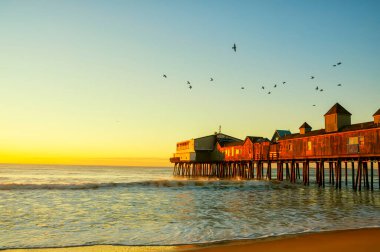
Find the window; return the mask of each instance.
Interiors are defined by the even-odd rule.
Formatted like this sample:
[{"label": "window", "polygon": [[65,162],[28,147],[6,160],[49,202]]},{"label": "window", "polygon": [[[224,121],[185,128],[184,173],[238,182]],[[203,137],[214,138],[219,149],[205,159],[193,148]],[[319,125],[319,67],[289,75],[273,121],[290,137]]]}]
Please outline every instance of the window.
[{"label": "window", "polygon": [[292,144],[288,144],[288,150],[291,151],[292,151]]},{"label": "window", "polygon": [[360,136],[359,139],[359,141],[360,145],[364,145],[364,136]]},{"label": "window", "polygon": [[[349,145],[355,145],[359,144],[359,137],[349,137],[348,142]],[[363,140],[364,142],[364,137]]]},{"label": "window", "polygon": [[[348,140],[347,153],[350,154],[355,154],[360,152],[359,145],[359,137],[349,137]],[[364,142],[364,137],[363,139],[363,144]]]},{"label": "window", "polygon": [[308,141],[307,144],[307,150],[310,151],[312,150],[312,141]]}]

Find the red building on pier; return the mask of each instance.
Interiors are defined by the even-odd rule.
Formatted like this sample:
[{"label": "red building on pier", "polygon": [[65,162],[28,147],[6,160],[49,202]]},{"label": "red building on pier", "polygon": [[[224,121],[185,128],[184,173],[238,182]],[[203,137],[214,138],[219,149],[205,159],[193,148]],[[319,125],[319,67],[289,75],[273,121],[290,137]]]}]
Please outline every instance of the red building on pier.
[{"label": "red building on pier", "polygon": [[[222,134],[217,134],[205,137],[201,144],[208,146],[207,153],[195,150],[188,150],[194,152],[193,159],[181,160],[180,156],[188,151],[183,149],[173,155],[172,162],[213,162],[224,161],[289,160],[317,159],[338,158],[344,159],[357,158],[380,158],[380,108],[373,116],[375,120],[368,122],[351,124],[351,114],[337,102],[325,115],[325,129],[313,130],[311,126],[306,122],[301,125],[298,133],[292,133],[287,130],[276,130],[271,140],[261,137],[257,137],[247,136],[244,141],[239,139]],[[200,146],[197,147],[201,150],[205,150]]]}]

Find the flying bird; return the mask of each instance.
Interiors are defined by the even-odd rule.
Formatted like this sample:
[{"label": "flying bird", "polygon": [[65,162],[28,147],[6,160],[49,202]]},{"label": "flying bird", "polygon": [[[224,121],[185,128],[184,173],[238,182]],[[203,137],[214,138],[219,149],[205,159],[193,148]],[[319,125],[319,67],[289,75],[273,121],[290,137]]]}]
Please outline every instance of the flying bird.
[{"label": "flying bird", "polygon": [[190,91],[192,88],[192,86],[190,84],[189,87]]},{"label": "flying bird", "polygon": [[262,85],[262,89],[265,89],[264,85],[263,87]]},{"label": "flying bird", "polygon": [[236,53],[237,48],[235,42],[232,48]]},{"label": "flying bird", "polygon": [[318,85],[315,89],[316,90],[320,89],[319,88]]},{"label": "flying bird", "polygon": [[246,88],[242,87],[241,87],[242,90]]},{"label": "flying bird", "polygon": [[324,89],[320,89],[321,93],[323,90]]},{"label": "flying bird", "polygon": [[190,81],[187,81],[187,84],[190,85]]},{"label": "flying bird", "polygon": [[284,82],[283,80],[282,84],[286,84],[285,80]]},{"label": "flying bird", "polygon": [[338,62],[337,65],[341,65],[342,63],[343,62]]},{"label": "flying bird", "polygon": [[211,78],[210,77],[210,81],[213,81],[215,79]]},{"label": "flying bird", "polygon": [[334,64],[333,67],[336,67],[336,64]]},{"label": "flying bird", "polygon": [[313,106],[316,106],[314,103]]},{"label": "flying bird", "polygon": [[271,92],[268,92],[268,94],[271,94]]},{"label": "flying bird", "polygon": [[167,78],[167,75],[165,74],[162,75],[164,76],[162,77]]},{"label": "flying bird", "polygon": [[275,88],[278,86],[275,84],[274,87]]},{"label": "flying bird", "polygon": [[314,79],[316,77],[312,76],[311,75],[310,79]]}]

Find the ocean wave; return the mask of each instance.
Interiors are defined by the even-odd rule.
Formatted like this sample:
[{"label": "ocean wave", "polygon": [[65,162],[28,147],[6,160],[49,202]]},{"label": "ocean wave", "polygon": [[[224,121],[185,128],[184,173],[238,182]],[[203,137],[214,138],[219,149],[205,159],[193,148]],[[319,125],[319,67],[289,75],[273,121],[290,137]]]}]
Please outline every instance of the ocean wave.
[{"label": "ocean wave", "polygon": [[[140,181],[119,183],[117,182],[95,183],[96,182],[78,183],[9,183],[0,183],[0,190],[88,190],[114,188],[143,187],[160,187],[169,188],[192,187],[205,187],[222,189],[233,188],[239,188],[246,187],[260,189],[268,189],[268,184],[263,181],[235,181],[203,180],[157,180],[155,181]],[[272,189],[276,189],[279,185],[271,184]]]}]

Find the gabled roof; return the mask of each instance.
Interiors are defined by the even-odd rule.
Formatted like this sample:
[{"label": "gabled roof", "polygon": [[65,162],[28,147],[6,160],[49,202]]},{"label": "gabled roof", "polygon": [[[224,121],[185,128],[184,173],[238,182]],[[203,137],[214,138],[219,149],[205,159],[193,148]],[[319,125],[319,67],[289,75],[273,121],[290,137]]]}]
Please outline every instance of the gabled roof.
[{"label": "gabled roof", "polygon": [[256,141],[261,143],[262,142],[269,142],[271,141],[267,138],[261,138]]},{"label": "gabled roof", "polygon": [[379,116],[380,114],[380,109],[378,109],[376,113],[372,115],[375,116]]},{"label": "gabled roof", "polygon": [[216,136],[216,140],[219,144],[219,145],[223,147],[228,145],[229,146],[240,145],[245,142],[244,141],[240,139],[230,136],[220,133],[219,132]]},{"label": "gabled roof", "polygon": [[237,138],[221,133],[216,133],[212,135],[203,136],[203,137],[194,138],[194,140],[205,139],[203,138],[208,138],[212,137],[219,141],[221,140],[222,142],[223,140],[230,141],[244,141],[242,140]]},{"label": "gabled roof", "polygon": [[234,141],[243,141],[243,140],[238,138],[227,135],[223,133],[217,133],[216,136],[218,141],[222,139],[228,139]]},{"label": "gabled roof", "polygon": [[338,103],[337,103],[323,116],[334,114],[338,114],[351,115],[351,113],[349,112],[342,106]]},{"label": "gabled roof", "polygon": [[301,125],[299,129],[305,128],[306,129],[312,129],[312,127],[308,124],[305,122],[303,122],[305,123]]},{"label": "gabled roof", "polygon": [[288,130],[276,130],[275,133],[277,133],[279,137],[283,137],[287,135],[289,135],[292,133]]},{"label": "gabled roof", "polygon": [[288,130],[276,130],[273,135],[271,141],[272,142],[276,142],[278,139],[283,137],[287,135],[291,135],[291,132]]},{"label": "gabled roof", "polygon": [[261,139],[263,139],[263,137],[251,136],[247,136],[245,140],[246,142],[247,139],[251,139],[249,140],[253,143],[257,142]]}]

